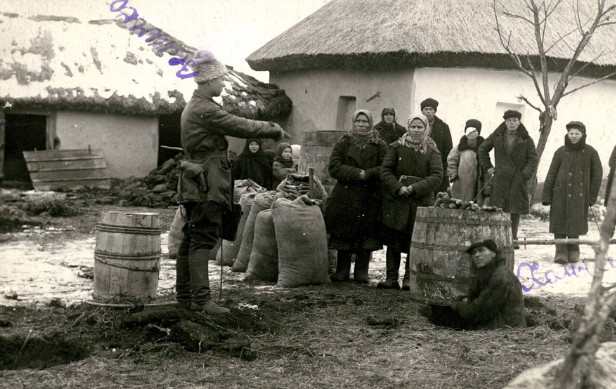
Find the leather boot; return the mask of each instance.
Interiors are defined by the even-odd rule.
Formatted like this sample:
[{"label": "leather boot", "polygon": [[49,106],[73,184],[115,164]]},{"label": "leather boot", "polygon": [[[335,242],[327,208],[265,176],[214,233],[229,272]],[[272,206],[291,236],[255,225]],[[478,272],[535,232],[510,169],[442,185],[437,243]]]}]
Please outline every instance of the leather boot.
[{"label": "leather boot", "polygon": [[178,302],[180,308],[189,308],[192,299],[190,277],[190,269],[188,257],[189,250],[188,249],[190,242],[182,242],[179,247],[178,254],[176,261],[176,299]]},{"label": "leather boot", "polygon": [[207,314],[212,315],[225,314],[230,312],[229,309],[217,305],[213,300],[209,299],[203,304],[191,303],[190,310],[194,311],[198,311]]},{"label": "leather boot", "polygon": [[569,244],[567,245],[568,253],[568,262],[570,263],[574,263],[579,261],[580,259],[580,253],[579,244]]},{"label": "leather boot", "polygon": [[337,257],[336,267],[336,271],[330,278],[332,282],[341,282],[350,280],[351,256],[351,252],[344,250],[338,250]]},{"label": "leather boot", "polygon": [[405,273],[403,279],[402,288],[400,289],[408,291],[410,290],[410,253],[406,255],[405,268]]},{"label": "leather boot", "polygon": [[386,280],[377,284],[377,288],[390,289],[400,289],[400,285],[398,281],[399,273],[399,269],[401,258],[401,252],[392,250],[388,246],[386,253]]},{"label": "leather boot", "polygon": [[369,263],[371,255],[371,251],[363,250],[356,253],[356,258],[354,270],[354,281],[358,283],[366,284],[368,283],[368,279]]},{"label": "leather boot", "polygon": [[193,301],[196,305],[204,305],[210,298],[210,293],[208,272],[209,250],[207,249],[199,249],[190,252],[188,258],[190,273],[190,283]]}]

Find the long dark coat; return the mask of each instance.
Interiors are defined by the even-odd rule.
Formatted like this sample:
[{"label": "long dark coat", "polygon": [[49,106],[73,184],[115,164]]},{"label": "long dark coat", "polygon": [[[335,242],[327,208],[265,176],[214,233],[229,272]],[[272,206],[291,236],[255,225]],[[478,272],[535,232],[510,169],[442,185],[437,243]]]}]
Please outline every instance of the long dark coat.
[{"label": "long dark coat", "polygon": [[[533,175],[538,165],[538,160],[534,143],[525,127],[521,123],[518,129],[518,137],[513,146],[511,155],[507,152],[505,135],[506,127],[504,121],[480,146],[478,152],[479,161],[484,170],[495,167],[495,174],[491,181],[492,191],[490,205],[503,208],[503,212],[525,214],[529,214],[529,198],[528,181]],[[495,166],[491,163],[489,153],[494,148],[495,160]]]},{"label": "long dark coat", "polygon": [[[448,125],[443,121],[439,117],[435,116],[431,131],[430,136],[434,141],[441,155],[443,172],[447,173],[447,158],[453,146],[452,136]],[[437,189],[438,192],[445,192],[449,186],[449,180],[447,174],[443,174],[441,181]]]},{"label": "long dark coat", "polygon": [[[381,206],[380,169],[388,146],[381,140],[377,143],[369,143],[365,148],[361,149],[352,142],[350,135],[345,135],[336,142],[333,148],[328,167],[329,175],[337,181],[324,213],[327,232],[337,239],[349,240],[357,242],[380,241],[380,219]],[[361,180],[359,176],[362,169],[366,173],[366,180]],[[360,247],[368,249],[377,249],[381,247]]]},{"label": "long dark coat", "polygon": [[526,327],[525,311],[521,286],[520,282],[513,272],[506,267],[505,260],[498,255],[492,263],[482,269],[475,269],[476,278],[471,286],[468,298],[469,302],[459,302],[456,307],[460,315],[465,320],[467,329],[486,330],[507,327]]},{"label": "long dark coat", "polygon": [[[432,206],[434,202],[434,193],[437,189],[443,174],[441,155],[433,142],[428,142],[429,147],[425,153],[418,152],[408,147],[403,146],[398,142],[394,142],[388,147],[381,171],[381,179],[384,193],[383,198],[383,225],[387,228],[404,233],[404,240],[401,251],[408,253],[417,206]],[[407,199],[400,197],[397,193],[403,185],[400,181],[401,175],[418,177],[423,178],[412,184],[414,191],[413,195]]]},{"label": "long dark coat", "polygon": [[585,235],[588,231],[588,207],[596,202],[601,184],[603,173],[601,162],[597,151],[591,146],[585,144],[585,136],[574,146],[565,135],[565,146],[560,147],[554,154],[544,185],[542,202],[551,204],[550,213],[550,223],[549,232],[554,234],[577,235]]},{"label": "long dark coat", "polygon": [[615,171],[616,169],[616,146],[615,146],[611,154],[608,162],[610,170],[608,176],[607,184],[606,188],[604,205],[607,207],[609,198],[611,192],[611,188]]},{"label": "long dark coat", "polygon": [[380,137],[384,140],[387,145],[393,142],[398,140],[400,137],[406,133],[406,128],[396,122],[395,121],[389,124],[384,121],[380,121],[377,125],[374,126],[374,130],[378,131]]}]

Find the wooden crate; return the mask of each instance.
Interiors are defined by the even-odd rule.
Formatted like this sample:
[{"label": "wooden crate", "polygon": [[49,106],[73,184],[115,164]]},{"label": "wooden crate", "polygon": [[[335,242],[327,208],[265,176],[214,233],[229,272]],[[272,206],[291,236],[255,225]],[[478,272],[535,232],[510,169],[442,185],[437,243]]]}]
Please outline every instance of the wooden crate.
[{"label": "wooden crate", "polygon": [[59,150],[27,151],[23,152],[33,186],[36,190],[73,189],[84,187],[110,188],[110,178],[106,171],[106,163],[101,149],[85,149],[83,150]]}]

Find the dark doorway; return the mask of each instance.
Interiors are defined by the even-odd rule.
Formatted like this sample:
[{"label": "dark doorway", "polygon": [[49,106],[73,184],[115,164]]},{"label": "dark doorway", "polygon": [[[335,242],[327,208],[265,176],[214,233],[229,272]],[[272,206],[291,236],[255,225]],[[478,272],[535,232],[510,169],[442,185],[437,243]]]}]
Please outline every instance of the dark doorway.
[{"label": "dark doorway", "polygon": [[[180,120],[181,114],[162,115],[159,118],[159,145],[164,146],[177,147],[181,148],[181,137],[180,133],[181,129]],[[158,164],[159,166],[169,159],[174,158],[180,151],[171,150],[160,147],[158,154]]]},{"label": "dark doorway", "polygon": [[30,178],[25,160],[22,151],[42,150],[46,150],[46,123],[47,117],[42,115],[10,114],[6,114],[5,141],[4,166],[4,183],[15,182],[30,182]]}]

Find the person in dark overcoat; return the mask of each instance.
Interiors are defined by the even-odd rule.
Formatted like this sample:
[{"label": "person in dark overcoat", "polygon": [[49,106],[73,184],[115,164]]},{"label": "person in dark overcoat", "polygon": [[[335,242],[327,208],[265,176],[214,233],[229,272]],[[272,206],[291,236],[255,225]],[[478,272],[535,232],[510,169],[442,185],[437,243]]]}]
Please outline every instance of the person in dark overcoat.
[{"label": "person in dark overcoat", "polygon": [[386,281],[378,283],[377,287],[388,289],[400,289],[399,279],[399,270],[401,259],[401,253],[407,253],[407,257],[403,282],[403,289],[410,290],[409,275],[409,253],[415,218],[418,206],[432,206],[434,202],[434,193],[440,184],[443,171],[441,155],[435,143],[427,134],[428,121],[426,117],[420,114],[411,116],[408,121],[408,132],[396,142],[389,145],[381,171],[381,178],[383,189],[383,243],[387,245],[386,258]]},{"label": "person in dark overcoat", "polygon": [[233,166],[233,176],[234,180],[250,179],[259,185],[267,189],[271,190],[273,186],[273,169],[269,159],[262,149],[262,143],[260,139],[247,139],[243,151],[238,157]]},{"label": "person in dark overcoat", "polygon": [[449,187],[449,180],[447,174],[447,158],[453,147],[453,143],[451,133],[448,125],[436,115],[439,102],[431,97],[421,102],[420,104],[423,115],[427,117],[429,123],[428,134],[434,141],[441,155],[443,170],[444,174],[437,190],[439,192],[445,192]]},{"label": "person in dark overcoat", "polygon": [[616,146],[615,146],[610,156],[608,163],[610,170],[608,176],[607,184],[605,194],[605,199],[604,204],[607,208],[609,197],[611,192],[611,188],[615,171],[616,171]]},{"label": "person in dark overcoat", "polygon": [[297,173],[298,165],[293,159],[292,150],[291,144],[284,142],[278,145],[276,149],[276,155],[272,167],[274,182],[273,187],[275,190],[280,183],[281,182],[286,179],[287,175],[293,173]]},{"label": "person in dark overcoat", "polygon": [[[565,138],[565,145],[560,147],[555,153],[545,180],[542,199],[543,205],[550,205],[550,221],[549,232],[554,234],[555,239],[571,238],[576,239],[588,232],[588,209],[596,202],[601,184],[603,173],[601,162],[597,151],[591,146],[586,144],[586,127],[582,122],[572,121],[566,125],[567,131]],[[570,262],[577,262],[580,256],[579,245],[575,244],[562,245],[557,243],[554,262],[564,264]]]},{"label": "person in dark overcoat", "polygon": [[329,175],[337,181],[324,213],[326,228],[329,235],[329,248],[337,250],[337,261],[336,272],[330,277],[333,282],[350,280],[351,254],[356,253],[354,273],[354,282],[368,283],[369,262],[372,251],[382,249],[379,232],[381,205],[380,174],[381,165],[388,147],[372,127],[372,114],[366,110],[358,110],[353,115],[353,129],[338,140],[334,145],[328,166]]},{"label": "person in dark overcoat", "polygon": [[[478,153],[479,161],[483,169],[487,171],[488,175],[491,179],[492,192],[489,203],[493,206],[498,207],[511,214],[512,233],[513,239],[517,239],[517,235],[520,215],[529,213],[529,195],[528,182],[532,177],[538,165],[538,160],[534,142],[525,127],[520,121],[522,116],[520,112],[513,110],[507,110],[503,115],[504,120],[479,148]],[[494,148],[495,162],[493,166],[489,153]],[[516,243],[515,248],[520,248]]]},{"label": "person in dark overcoat", "polygon": [[472,257],[472,270],[475,277],[469,291],[468,301],[454,302],[452,309],[458,313],[462,320],[464,328],[474,330],[488,330],[509,327],[526,327],[526,323],[524,303],[520,281],[506,265],[505,259],[500,255],[497,244],[490,239],[472,243],[467,251]]},{"label": "person in dark overcoat", "polygon": [[468,119],[465,125],[465,135],[461,137],[458,145],[451,150],[447,159],[448,163],[447,174],[451,183],[451,197],[465,201],[473,201],[481,206],[484,205],[484,198],[489,194],[486,189],[485,176],[484,171],[478,161],[477,154],[478,148],[486,140],[479,135],[481,130],[482,125],[480,121],[475,119]]},{"label": "person in dark overcoat", "polygon": [[387,107],[382,109],[381,115],[382,121],[375,125],[374,129],[379,132],[380,137],[384,140],[387,145],[397,140],[406,133],[406,128],[396,122],[396,115],[395,111],[393,107]]}]

